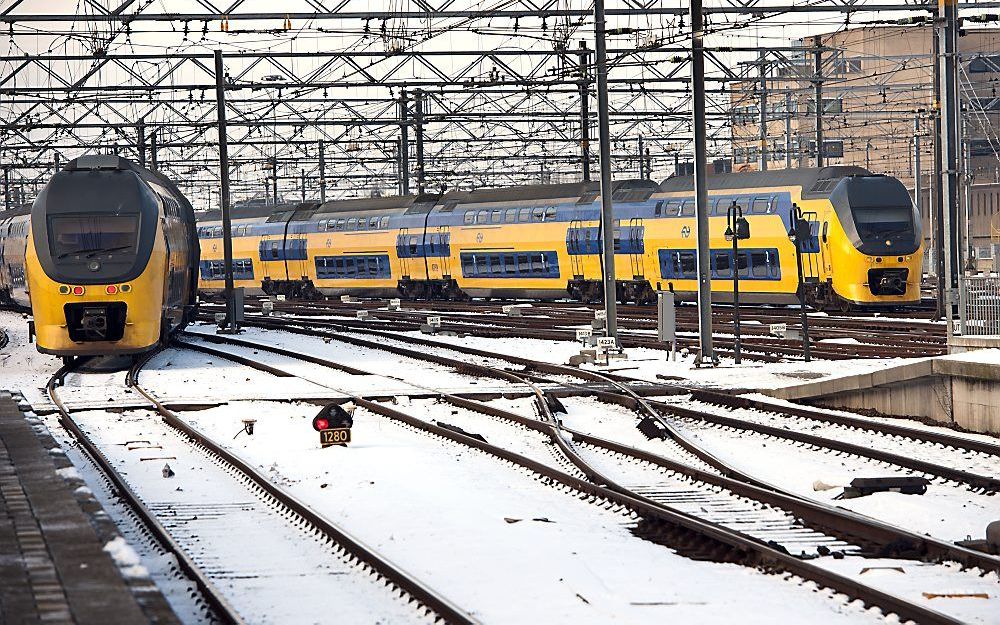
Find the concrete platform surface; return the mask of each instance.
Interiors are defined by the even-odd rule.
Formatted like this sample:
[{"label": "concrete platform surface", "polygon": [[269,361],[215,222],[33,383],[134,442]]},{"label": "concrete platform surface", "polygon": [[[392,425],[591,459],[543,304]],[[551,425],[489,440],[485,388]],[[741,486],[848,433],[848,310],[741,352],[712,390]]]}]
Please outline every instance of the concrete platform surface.
[{"label": "concrete platform surface", "polygon": [[889,416],[922,418],[945,424],[952,424],[973,432],[1000,434],[1000,349],[980,349],[972,351],[924,359],[871,372],[826,379],[760,391],[778,398],[837,408],[874,411]]},{"label": "concrete platform surface", "polygon": [[75,472],[49,435],[40,433],[41,425],[31,425],[14,395],[0,390],[0,624],[62,623],[81,625],[125,625],[153,623],[172,624],[179,622],[166,601],[149,580],[126,580],[104,547],[112,537],[106,525],[102,528],[93,508],[100,509],[92,497],[85,501],[82,494],[58,472],[60,462],[64,474]]}]

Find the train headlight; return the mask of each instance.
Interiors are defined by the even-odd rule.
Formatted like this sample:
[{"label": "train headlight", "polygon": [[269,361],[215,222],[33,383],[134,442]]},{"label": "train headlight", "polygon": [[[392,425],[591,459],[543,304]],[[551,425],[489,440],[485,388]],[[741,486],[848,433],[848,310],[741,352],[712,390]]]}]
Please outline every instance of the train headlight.
[{"label": "train headlight", "polygon": [[85,288],[82,286],[73,286],[72,291],[73,295],[80,296],[84,295],[85,293]]},{"label": "train headlight", "polygon": [[101,264],[98,260],[93,260],[88,263],[88,269],[93,272],[98,272],[101,268]]},{"label": "train headlight", "polygon": [[123,293],[129,293],[132,289],[130,285],[128,284],[124,284],[120,286],[120,291]]},{"label": "train headlight", "polygon": [[110,295],[113,295],[118,293],[119,289],[116,285],[108,285],[106,288],[106,293]]},{"label": "train headlight", "polygon": [[67,295],[70,294],[71,290],[69,286],[65,285],[60,285],[59,289],[59,293],[63,295]]}]

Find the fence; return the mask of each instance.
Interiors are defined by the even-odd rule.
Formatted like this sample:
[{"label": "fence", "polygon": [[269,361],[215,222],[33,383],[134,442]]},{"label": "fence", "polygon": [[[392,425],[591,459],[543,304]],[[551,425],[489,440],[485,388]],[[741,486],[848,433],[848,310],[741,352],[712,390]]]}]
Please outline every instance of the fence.
[{"label": "fence", "polygon": [[964,276],[960,277],[960,331],[962,335],[1000,335],[1000,277],[995,275],[989,276]]}]

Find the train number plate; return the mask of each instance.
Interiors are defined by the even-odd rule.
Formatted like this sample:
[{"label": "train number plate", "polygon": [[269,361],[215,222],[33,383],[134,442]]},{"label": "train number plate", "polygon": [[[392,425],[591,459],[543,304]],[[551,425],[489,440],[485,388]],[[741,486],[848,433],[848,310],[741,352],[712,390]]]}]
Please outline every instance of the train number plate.
[{"label": "train number plate", "polygon": [[348,428],[334,428],[319,431],[320,437],[321,447],[324,448],[335,445],[345,444],[351,442],[351,430]]}]

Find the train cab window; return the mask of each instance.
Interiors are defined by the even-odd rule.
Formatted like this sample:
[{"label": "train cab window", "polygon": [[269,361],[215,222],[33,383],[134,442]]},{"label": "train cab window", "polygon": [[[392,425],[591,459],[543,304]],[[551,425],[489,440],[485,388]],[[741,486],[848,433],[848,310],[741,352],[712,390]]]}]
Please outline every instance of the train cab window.
[{"label": "train cab window", "polygon": [[765,214],[769,213],[770,205],[770,198],[766,197],[755,197],[752,203],[752,208],[750,212],[753,214]]},{"label": "train cab window", "polygon": [[502,214],[500,210],[496,209],[491,211],[490,216],[490,223],[500,223]]},{"label": "train cab window", "polygon": [[464,213],[463,220],[464,224],[469,225],[475,223],[475,211],[467,211]]},{"label": "train cab window", "polygon": [[694,216],[695,212],[695,201],[688,199],[683,202],[680,213],[682,217],[687,217]]},{"label": "train cab window", "polygon": [[557,214],[557,210],[555,206],[549,206],[551,207],[546,207],[545,212],[545,221],[555,221]]},{"label": "train cab window", "polygon": [[527,208],[520,208],[518,214],[518,222],[527,222],[531,221],[531,209]]},{"label": "train cab window", "polygon": [[347,219],[347,230],[355,230],[356,228],[357,222],[357,218],[351,218]]}]

